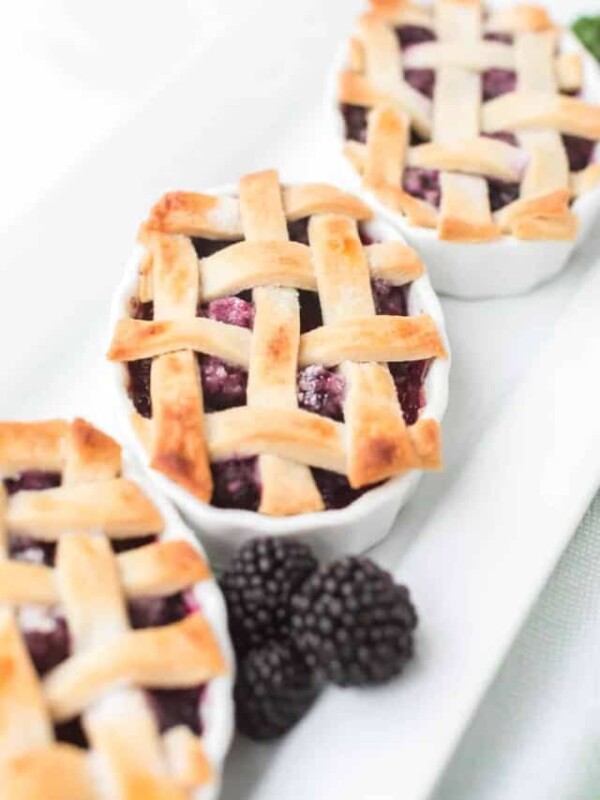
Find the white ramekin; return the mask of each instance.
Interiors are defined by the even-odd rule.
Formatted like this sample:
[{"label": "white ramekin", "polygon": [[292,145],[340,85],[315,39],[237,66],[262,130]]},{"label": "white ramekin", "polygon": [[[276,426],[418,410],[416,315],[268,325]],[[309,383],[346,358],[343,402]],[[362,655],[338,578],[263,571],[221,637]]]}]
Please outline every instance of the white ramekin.
[{"label": "white ramekin", "polygon": [[[203,727],[202,740],[205,752],[213,771],[212,780],[193,794],[194,800],[216,800],[220,791],[222,771],[227,753],[233,736],[234,724],[233,686],[235,674],[235,661],[228,630],[226,606],[220,589],[213,576],[196,584],[192,589],[192,595],[214,632],[228,666],[228,673],[209,681],[203,694],[200,707]],[[189,542],[203,557],[207,557],[201,545],[172,506],[162,495],[134,461],[124,455],[124,475],[138,484],[162,514],[165,526],[159,541],[182,540]]]},{"label": "white ramekin", "polygon": [[[563,270],[572,255],[591,230],[600,212],[600,186],[574,201],[573,209],[580,219],[580,231],[576,240],[571,242],[535,241],[523,241],[507,234],[494,243],[464,244],[441,241],[436,231],[411,225],[404,216],[387,208],[373,193],[362,188],[360,176],[343,155],[345,140],[343,118],[339,111],[337,87],[338,75],[347,62],[347,44],[339,49],[327,82],[325,111],[334,146],[342,166],[343,182],[366,199],[378,213],[390,220],[402,233],[409,244],[415,248],[428,266],[433,288],[443,294],[468,299],[487,298],[522,294],[551,279]],[[567,29],[563,35],[563,47],[566,52],[580,52],[584,60],[584,98],[600,103],[600,71],[593,57]]]},{"label": "white ramekin", "polygon": [[[176,505],[201,539],[214,563],[223,566],[243,543],[257,536],[286,536],[304,542],[313,547],[319,558],[328,559],[345,554],[356,554],[364,552],[387,536],[400,509],[414,492],[422,473],[417,470],[391,480],[367,493],[346,508],[289,517],[271,517],[247,510],[220,509],[201,502],[165,476],[149,467],[147,455],[135,432],[131,419],[134,408],[125,387],[125,367],[120,363],[110,365],[113,374],[118,416],[126,443],[157,485]],[[427,313],[434,319],[448,352],[448,359],[435,359],[425,381],[426,404],[422,412],[422,418],[433,418],[440,423],[447,407],[450,360],[450,352],[442,309],[426,274],[413,283],[409,296],[409,310],[411,314]],[[110,342],[117,323],[128,311],[129,302],[136,288],[142,249],[137,247],[128,264],[122,281],[113,299],[109,336]],[[378,218],[365,225],[380,240],[403,240],[390,221]],[[207,191],[214,195],[237,194],[237,186],[229,185]]]}]

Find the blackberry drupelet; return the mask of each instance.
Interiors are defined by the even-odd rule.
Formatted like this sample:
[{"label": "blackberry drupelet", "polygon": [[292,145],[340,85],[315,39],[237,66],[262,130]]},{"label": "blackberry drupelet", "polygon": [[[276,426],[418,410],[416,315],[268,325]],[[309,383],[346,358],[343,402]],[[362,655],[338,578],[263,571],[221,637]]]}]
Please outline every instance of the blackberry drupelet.
[{"label": "blackberry drupelet", "polygon": [[238,730],[246,736],[259,741],[274,739],[286,733],[302,718],[317,697],[320,688],[313,673],[288,643],[271,642],[260,649],[252,650],[239,663],[234,695],[236,704],[236,721]]},{"label": "blackberry drupelet", "polygon": [[244,545],[239,551],[227,570],[223,574],[220,582],[227,603],[231,636],[238,656],[243,655],[250,650],[262,646],[271,639],[284,640],[289,633],[290,599],[303,583],[316,569],[318,565],[309,548],[299,543],[275,538],[257,538]]},{"label": "blackberry drupelet", "polygon": [[413,653],[413,633],[417,624],[417,616],[406,587],[395,584],[391,575],[369,560],[349,557],[332,564],[316,573],[305,582],[292,601],[292,641],[319,678],[325,678],[339,686],[361,686],[382,683],[399,674]]}]

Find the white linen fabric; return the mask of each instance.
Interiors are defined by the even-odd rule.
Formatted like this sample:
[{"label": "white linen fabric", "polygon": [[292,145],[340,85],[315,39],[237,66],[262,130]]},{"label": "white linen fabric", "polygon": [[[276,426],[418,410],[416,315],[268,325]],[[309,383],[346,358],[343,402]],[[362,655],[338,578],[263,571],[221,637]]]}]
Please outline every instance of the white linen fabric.
[{"label": "white linen fabric", "polygon": [[[495,680],[433,796],[434,800],[595,800],[600,796],[600,493],[596,498]],[[536,535],[543,537],[545,531],[539,530]]]}]

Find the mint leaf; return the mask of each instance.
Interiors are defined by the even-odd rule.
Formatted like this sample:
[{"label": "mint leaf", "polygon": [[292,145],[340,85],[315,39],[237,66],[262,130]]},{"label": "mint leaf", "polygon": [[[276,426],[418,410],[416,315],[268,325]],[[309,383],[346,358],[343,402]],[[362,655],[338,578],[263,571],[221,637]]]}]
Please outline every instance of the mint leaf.
[{"label": "mint leaf", "polygon": [[600,61],[600,16],[583,17],[576,21],[573,26],[573,31],[594,56]]}]

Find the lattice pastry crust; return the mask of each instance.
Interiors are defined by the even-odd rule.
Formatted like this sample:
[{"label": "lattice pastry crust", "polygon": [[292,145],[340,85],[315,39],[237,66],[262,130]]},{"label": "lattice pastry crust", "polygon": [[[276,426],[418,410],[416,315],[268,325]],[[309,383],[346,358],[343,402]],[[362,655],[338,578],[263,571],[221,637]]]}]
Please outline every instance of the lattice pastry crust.
[{"label": "lattice pastry crust", "polygon": [[[560,92],[579,92],[583,82],[583,67],[579,54],[556,54],[560,32],[542,7],[525,5],[486,15],[480,0],[437,0],[431,5],[418,5],[408,0],[371,0],[369,11],[360,17],[351,43],[348,64],[339,77],[339,103],[370,108],[366,144],[348,140],[344,154],[363,177],[363,186],[418,227],[436,228],[441,239],[460,242],[491,241],[507,233],[521,239],[573,240],[578,234],[578,219],[571,209],[572,200],[600,184],[600,165],[594,163],[579,173],[571,173],[561,134],[600,140],[600,107]],[[403,172],[411,166],[440,171],[440,209],[402,189]],[[517,72],[516,90],[483,103],[480,75],[491,68]],[[520,197],[496,213],[492,212],[485,178],[520,183]],[[437,40],[413,44],[403,54],[394,28],[414,24],[434,32]],[[404,69],[435,70],[436,80],[433,100],[416,90],[405,79]],[[488,137],[499,133],[516,135],[518,147]],[[509,35],[511,43],[483,38],[487,32]],[[426,142],[410,147],[411,129]]]},{"label": "lattice pastry crust", "polygon": [[[181,192],[168,194],[154,207],[140,234],[145,253],[140,274],[139,300],[154,302],[154,320],[124,318],[117,324],[108,358],[123,362],[152,357],[151,378],[152,418],[134,417],[135,426],[150,455],[150,465],[207,503],[213,491],[210,462],[240,456],[258,456],[262,491],[259,511],[273,516],[324,510],[324,503],[308,467],[317,467],[346,475],[353,487],[361,487],[413,469],[437,469],[440,464],[440,435],[437,421],[422,418],[413,426],[406,426],[386,362],[445,357],[445,346],[433,320],[427,315],[404,317],[376,315],[371,287],[373,277],[401,286],[419,277],[424,268],[414,252],[399,241],[362,246],[356,222],[371,218],[371,210],[353,196],[321,184],[282,187],[273,170],[241,178],[238,197],[220,197]],[[347,384],[343,423],[297,408],[296,371],[305,364],[339,366]],[[195,353],[219,357],[248,370],[247,406],[205,414]],[[246,290],[251,290],[255,313],[253,331],[196,316],[197,304]],[[298,289],[318,292],[324,325],[301,335]],[[190,239],[193,235],[233,242],[229,247],[199,261]],[[288,223],[309,217],[309,246],[288,240]]]},{"label": "lattice pastry crust", "polygon": [[[200,610],[189,614],[183,621],[155,628],[131,631],[125,605],[126,599],[168,596],[186,590],[211,576],[207,563],[189,543],[174,540],[160,541],[115,555],[109,541],[162,532],[164,524],[161,514],[135,483],[122,476],[120,449],[114,441],[81,419],[71,423],[57,420],[37,423],[0,423],[0,473],[4,479],[32,470],[62,474],[61,486],[41,491],[20,491],[9,496],[0,483],[0,796],[12,800],[93,800],[154,798],[184,800],[211,780],[212,769],[200,739],[182,724],[161,735],[141,689],[189,687],[210,680],[226,671],[226,663],[212,629]],[[27,608],[60,609],[65,615],[71,643],[71,655],[40,679],[30,658],[19,624],[19,612]],[[9,558],[11,537],[21,535],[57,544],[55,567]],[[90,746],[88,751],[56,741],[53,726],[80,715]]]}]

